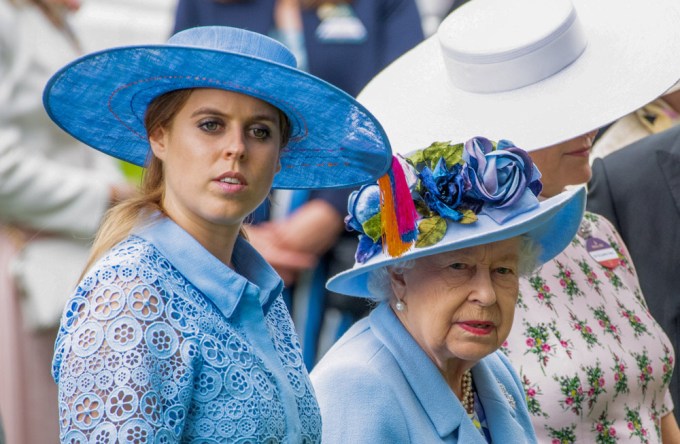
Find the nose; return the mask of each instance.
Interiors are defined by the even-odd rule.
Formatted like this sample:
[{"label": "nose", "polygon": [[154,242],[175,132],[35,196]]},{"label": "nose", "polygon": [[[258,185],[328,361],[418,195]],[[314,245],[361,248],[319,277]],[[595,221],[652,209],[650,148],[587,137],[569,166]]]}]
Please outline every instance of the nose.
[{"label": "nose", "polygon": [[476,271],[471,283],[471,290],[468,299],[471,302],[484,306],[490,306],[495,304],[497,300],[494,287],[492,282],[491,271],[485,268],[479,269],[479,267]]},{"label": "nose", "polygon": [[592,145],[596,136],[598,132],[598,130],[593,130],[583,135],[583,136],[586,140],[586,144],[589,146],[593,146]]},{"label": "nose", "polygon": [[246,141],[246,135],[241,131],[235,131],[230,131],[225,140],[224,152],[224,156],[229,159],[236,159],[241,160],[245,159],[246,154],[247,150]]}]

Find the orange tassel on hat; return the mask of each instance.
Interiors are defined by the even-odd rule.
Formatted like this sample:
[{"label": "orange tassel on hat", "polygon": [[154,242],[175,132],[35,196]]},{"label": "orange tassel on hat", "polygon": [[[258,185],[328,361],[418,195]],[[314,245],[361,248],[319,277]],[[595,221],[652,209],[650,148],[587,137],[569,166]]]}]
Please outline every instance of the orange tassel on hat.
[{"label": "orange tassel on hat", "polygon": [[416,225],[417,213],[402,167],[397,158],[393,157],[390,171],[378,179],[381,201],[381,224],[383,236],[383,248],[391,257],[398,257],[410,249],[417,237],[417,230]]}]

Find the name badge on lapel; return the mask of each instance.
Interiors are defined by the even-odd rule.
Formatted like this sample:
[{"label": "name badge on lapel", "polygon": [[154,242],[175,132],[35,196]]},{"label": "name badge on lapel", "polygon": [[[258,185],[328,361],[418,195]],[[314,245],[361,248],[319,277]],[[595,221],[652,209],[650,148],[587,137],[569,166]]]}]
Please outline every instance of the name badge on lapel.
[{"label": "name badge on lapel", "polygon": [[583,218],[578,231],[578,235],[586,241],[586,249],[593,259],[606,268],[613,269],[620,265],[621,261],[616,250],[611,245],[611,244],[599,238],[593,236],[591,222]]},{"label": "name badge on lapel", "polygon": [[315,32],[316,36],[320,42],[334,44],[359,44],[365,41],[367,37],[367,31],[364,25],[356,15],[353,8],[350,4],[334,4],[326,3],[317,8],[317,14],[321,22]]}]

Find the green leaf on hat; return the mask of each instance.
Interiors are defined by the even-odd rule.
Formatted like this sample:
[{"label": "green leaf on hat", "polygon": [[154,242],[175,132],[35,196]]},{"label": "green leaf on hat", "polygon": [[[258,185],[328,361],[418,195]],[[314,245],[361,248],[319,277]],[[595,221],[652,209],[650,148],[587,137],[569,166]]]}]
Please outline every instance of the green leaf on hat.
[{"label": "green leaf on hat", "polygon": [[430,209],[424,201],[420,199],[416,199],[418,200],[414,200],[414,203],[416,210],[421,217],[426,218],[427,218],[432,216],[436,214],[430,210]]},{"label": "green leaf on hat", "polygon": [[373,216],[362,224],[363,229],[365,234],[371,238],[375,242],[382,237],[382,233],[381,222],[380,211]]},{"label": "green leaf on hat", "polygon": [[477,221],[477,216],[472,210],[469,209],[462,211],[463,218],[457,222],[459,223],[464,224],[469,224],[474,222]]},{"label": "green leaf on hat", "polygon": [[430,169],[434,169],[440,158],[444,158],[447,166],[449,168],[458,163],[463,164],[462,157],[464,146],[462,143],[451,145],[450,142],[434,142],[428,147],[415,153],[408,158],[417,169],[422,164],[427,165]]},{"label": "green leaf on hat", "polygon": [[424,219],[419,223],[418,228],[419,233],[416,242],[416,247],[421,248],[433,245],[442,240],[446,232],[447,226],[446,220],[443,217],[435,216],[430,218]]}]

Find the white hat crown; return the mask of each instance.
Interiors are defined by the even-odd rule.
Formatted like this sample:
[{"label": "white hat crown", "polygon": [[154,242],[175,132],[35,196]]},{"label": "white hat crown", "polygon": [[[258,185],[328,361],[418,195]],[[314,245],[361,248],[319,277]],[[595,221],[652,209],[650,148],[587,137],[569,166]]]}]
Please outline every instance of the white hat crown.
[{"label": "white hat crown", "polygon": [[[575,9],[570,0],[524,0],[513,2],[505,0],[475,0],[473,7],[461,7],[459,13],[450,15],[439,27],[437,34],[448,75],[455,86],[463,90],[478,93],[489,93],[513,90],[542,80],[549,77],[575,61],[585,50],[587,43],[586,36]],[[479,25],[483,16],[484,26]]]}]

